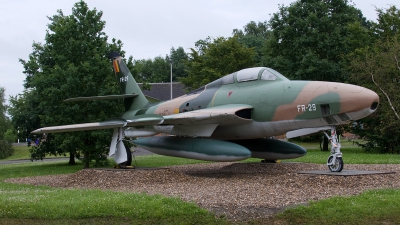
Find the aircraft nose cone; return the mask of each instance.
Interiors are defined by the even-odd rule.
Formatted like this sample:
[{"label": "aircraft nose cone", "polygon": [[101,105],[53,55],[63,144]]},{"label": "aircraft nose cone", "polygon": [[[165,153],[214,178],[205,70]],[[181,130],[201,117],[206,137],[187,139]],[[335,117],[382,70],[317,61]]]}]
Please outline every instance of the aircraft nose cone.
[{"label": "aircraft nose cone", "polygon": [[352,118],[354,120],[360,119],[369,115],[376,111],[379,104],[379,98],[378,94],[371,90],[363,87],[352,85],[347,86],[352,91],[344,93],[340,93],[344,96],[343,100],[343,108]]},{"label": "aircraft nose cone", "polygon": [[364,89],[361,93],[360,99],[362,103],[360,103],[365,105],[365,109],[369,112],[368,115],[374,112],[377,108],[379,104],[379,97],[377,93],[371,90],[364,88]]}]

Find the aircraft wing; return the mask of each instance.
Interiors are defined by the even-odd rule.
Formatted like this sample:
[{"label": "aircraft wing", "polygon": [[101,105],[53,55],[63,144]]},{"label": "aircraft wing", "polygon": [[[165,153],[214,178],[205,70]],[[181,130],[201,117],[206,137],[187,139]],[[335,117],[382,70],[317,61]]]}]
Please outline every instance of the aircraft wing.
[{"label": "aircraft wing", "polygon": [[145,126],[154,125],[172,125],[174,126],[172,134],[191,136],[201,136],[206,137],[210,136],[217,126],[231,126],[249,123],[252,121],[251,116],[252,106],[243,104],[229,104],[227,105],[214,107],[165,116],[164,117],[156,114],[147,114],[136,116],[130,120],[119,118],[101,122],[65,125],[61,126],[46,127],[38,129],[32,132],[37,134],[42,133],[54,133],[91,130],[106,129],[125,127]]},{"label": "aircraft wing", "polygon": [[196,125],[213,124],[217,124],[221,126],[227,126],[243,124],[249,123],[252,121],[251,116],[252,106],[244,104],[229,104],[220,106],[207,108],[198,110],[165,116],[164,115],[164,120],[163,125]]},{"label": "aircraft wing", "polygon": [[138,126],[151,125],[155,125],[159,124],[163,122],[163,117],[155,114],[149,114],[147,115],[143,115],[137,116],[130,120],[126,120],[121,118],[100,122],[89,123],[77,124],[66,125],[40,128],[32,132],[37,134],[44,133],[58,133],[63,132],[80,131],[91,130],[106,129],[122,127]]}]

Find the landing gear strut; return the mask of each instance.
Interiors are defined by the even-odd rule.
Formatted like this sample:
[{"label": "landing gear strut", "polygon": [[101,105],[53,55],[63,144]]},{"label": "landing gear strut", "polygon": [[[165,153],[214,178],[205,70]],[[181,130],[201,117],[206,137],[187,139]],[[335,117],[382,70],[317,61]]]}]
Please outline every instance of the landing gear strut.
[{"label": "landing gear strut", "polygon": [[336,129],[333,125],[331,128],[331,133],[330,137],[325,131],[324,133],[331,143],[331,154],[328,159],[327,162],[328,168],[329,168],[331,172],[341,172],[344,166],[344,163],[342,158],[342,154],[340,150],[341,146],[341,145],[337,136]]},{"label": "landing gear strut", "polygon": [[131,168],[132,159],[132,155],[130,149],[125,146],[123,142],[124,136],[124,131],[122,127],[120,128],[115,128],[114,131],[113,136],[110,147],[109,157],[114,155],[114,161],[118,164],[117,168]]}]

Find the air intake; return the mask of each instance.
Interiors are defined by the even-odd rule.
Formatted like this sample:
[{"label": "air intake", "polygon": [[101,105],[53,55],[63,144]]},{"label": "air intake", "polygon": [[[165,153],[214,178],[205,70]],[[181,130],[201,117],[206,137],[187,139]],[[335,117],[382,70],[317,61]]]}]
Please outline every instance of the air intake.
[{"label": "air intake", "polygon": [[378,102],[373,102],[371,105],[370,109],[372,110],[376,110],[376,109],[378,106]]},{"label": "air intake", "polygon": [[235,111],[235,115],[241,118],[246,119],[251,119],[251,115],[252,109],[242,109],[240,110],[236,112]]}]

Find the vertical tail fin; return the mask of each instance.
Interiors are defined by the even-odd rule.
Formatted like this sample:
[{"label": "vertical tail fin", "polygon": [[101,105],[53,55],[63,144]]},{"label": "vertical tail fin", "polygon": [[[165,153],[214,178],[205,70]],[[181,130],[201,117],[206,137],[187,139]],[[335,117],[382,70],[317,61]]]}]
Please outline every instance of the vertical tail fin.
[{"label": "vertical tail fin", "polygon": [[114,72],[122,94],[138,94],[138,96],[131,98],[124,98],[125,111],[132,110],[136,110],[145,107],[148,103],[148,101],[133,77],[125,63],[121,57],[118,52],[113,52],[109,54],[109,58],[112,59]]}]

